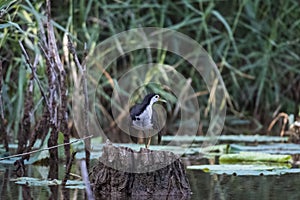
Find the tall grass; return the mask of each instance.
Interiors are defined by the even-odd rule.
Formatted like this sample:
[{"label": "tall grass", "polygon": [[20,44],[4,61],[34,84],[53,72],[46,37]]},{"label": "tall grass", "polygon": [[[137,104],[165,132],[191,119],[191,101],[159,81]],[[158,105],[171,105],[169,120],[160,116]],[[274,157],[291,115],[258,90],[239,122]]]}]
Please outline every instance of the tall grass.
[{"label": "tall grass", "polygon": [[[242,0],[226,1],[197,1],[189,0],[173,1],[169,0],[163,1],[130,1],[67,0],[62,2],[52,1],[52,17],[55,22],[57,43],[62,47],[66,44],[62,43],[66,33],[70,33],[77,45],[77,49],[82,49],[85,41],[91,53],[99,42],[119,32],[133,28],[142,27],[164,27],[181,32],[196,40],[206,49],[218,66],[226,85],[230,99],[230,106],[228,114],[234,114],[238,116],[253,116],[262,123],[269,123],[273,113],[280,110],[289,113],[295,113],[300,103],[300,13],[299,4],[297,0],[275,1]],[[38,47],[38,28],[37,19],[44,19],[44,1],[36,0],[31,3],[27,1],[0,1],[1,12],[0,27],[0,57],[4,70],[3,96],[5,115],[9,122],[8,127],[12,136],[18,132],[18,125],[22,116],[24,90],[29,79],[25,61],[18,44],[18,40],[24,41],[26,48],[30,49],[32,54],[40,54]],[[162,51],[153,52],[154,61],[176,65],[176,69],[187,77],[192,77],[192,85],[196,92],[207,90],[200,76],[196,76],[180,58]],[[128,68],[138,64],[145,62],[145,52],[138,51],[132,53]],[[38,73],[42,82],[46,88],[44,64],[41,60],[38,69]],[[120,66],[116,63],[106,71],[115,79]],[[36,105],[40,102],[41,97],[37,89],[34,92]],[[104,91],[103,98],[109,98],[110,90]],[[206,98],[199,97],[201,103],[206,106]],[[68,60],[61,50],[62,60]],[[39,117],[37,112],[35,117]]]}]

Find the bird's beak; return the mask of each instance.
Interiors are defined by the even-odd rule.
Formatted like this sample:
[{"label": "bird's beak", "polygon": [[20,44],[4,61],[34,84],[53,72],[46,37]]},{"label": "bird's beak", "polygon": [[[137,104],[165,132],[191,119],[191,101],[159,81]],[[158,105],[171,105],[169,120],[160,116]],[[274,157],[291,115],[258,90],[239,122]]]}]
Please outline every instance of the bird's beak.
[{"label": "bird's beak", "polygon": [[167,101],[163,99],[159,98],[158,101],[161,102],[167,103]]}]

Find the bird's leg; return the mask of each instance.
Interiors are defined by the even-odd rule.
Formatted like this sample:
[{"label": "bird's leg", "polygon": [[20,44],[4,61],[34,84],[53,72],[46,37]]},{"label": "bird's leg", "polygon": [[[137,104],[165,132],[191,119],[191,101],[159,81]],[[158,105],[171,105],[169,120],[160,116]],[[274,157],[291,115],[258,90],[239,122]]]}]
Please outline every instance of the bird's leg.
[{"label": "bird's leg", "polygon": [[145,132],[143,131],[142,130],[144,139],[145,148],[147,148],[147,137]]},{"label": "bird's leg", "polygon": [[147,131],[147,135],[144,136],[146,136],[145,139],[145,148],[146,146],[147,150],[150,145],[151,141],[150,130],[145,130]]},{"label": "bird's leg", "polygon": [[145,148],[149,149],[148,148],[149,146],[151,141],[151,137],[147,137],[150,135],[150,132],[146,132],[149,130],[145,130],[144,134],[145,132],[144,136],[145,140]]},{"label": "bird's leg", "polygon": [[150,145],[151,141],[151,137],[149,137],[148,140],[146,147],[147,149]]},{"label": "bird's leg", "polygon": [[139,144],[143,143],[143,135],[144,135],[143,131],[140,131],[139,129],[138,136],[138,144]]}]

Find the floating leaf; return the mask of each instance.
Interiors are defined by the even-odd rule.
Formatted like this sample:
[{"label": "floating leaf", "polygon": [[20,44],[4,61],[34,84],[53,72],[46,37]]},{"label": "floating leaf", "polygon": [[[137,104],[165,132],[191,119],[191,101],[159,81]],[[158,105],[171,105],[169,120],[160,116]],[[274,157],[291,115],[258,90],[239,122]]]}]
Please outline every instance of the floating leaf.
[{"label": "floating leaf", "polygon": [[230,144],[230,152],[233,153],[244,151],[251,151],[267,153],[274,154],[290,154],[288,155],[300,154],[300,145],[296,144],[288,143],[279,143],[275,144],[271,144],[252,146],[247,146],[235,144]]},{"label": "floating leaf", "polygon": [[271,136],[255,135],[222,135],[216,138],[212,138],[205,136],[195,136],[185,135],[183,136],[164,136],[162,137],[162,141],[167,142],[176,141],[174,142],[178,141],[178,143],[193,142],[199,142],[210,141],[211,139],[215,140],[216,139],[221,142],[247,142],[251,143],[258,142],[262,143],[269,142],[284,142],[288,141],[288,137]]},{"label": "floating leaf", "polygon": [[15,181],[16,184],[18,184],[32,186],[43,186],[60,185],[61,183],[61,181],[59,180],[53,179],[55,180],[49,180],[39,179],[31,177],[20,177],[16,179],[12,179],[11,181]]},{"label": "floating leaf", "polygon": [[246,175],[258,176],[263,175],[278,175],[290,173],[300,173],[300,169],[299,168],[295,169],[290,169],[291,166],[289,164],[281,165],[256,165],[250,164],[252,165],[246,164],[248,165],[234,164],[222,164],[220,165],[196,165],[188,166],[187,169],[190,170],[201,170],[204,172],[214,174],[224,174],[241,176]]},{"label": "floating leaf", "polygon": [[265,153],[249,152],[241,152],[238,154],[227,154],[221,155],[219,159],[220,163],[227,163],[246,162],[277,162],[281,163],[292,162],[292,158],[291,155],[274,155]]},{"label": "floating leaf", "polygon": [[[57,185],[61,185],[62,181],[57,179],[51,180],[40,179],[31,177],[18,177],[20,178],[12,179],[10,180],[13,181],[17,184],[23,185],[34,186],[48,186]],[[75,180],[67,180],[66,185],[67,188],[71,188],[76,189],[74,188],[80,189],[84,189],[85,187],[85,185],[83,181]]]}]

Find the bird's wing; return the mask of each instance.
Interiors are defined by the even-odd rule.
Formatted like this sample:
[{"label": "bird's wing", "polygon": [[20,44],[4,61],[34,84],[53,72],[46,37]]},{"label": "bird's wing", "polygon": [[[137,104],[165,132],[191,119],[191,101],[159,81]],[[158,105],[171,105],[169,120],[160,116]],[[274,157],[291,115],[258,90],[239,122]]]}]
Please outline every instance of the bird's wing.
[{"label": "bird's wing", "polygon": [[136,143],[138,142],[138,138],[132,135],[136,135],[136,131],[137,131],[134,127],[133,129],[132,122],[133,124],[132,120],[133,121],[131,116],[129,117],[128,118],[128,124],[129,130],[128,128],[129,132],[130,138],[132,141],[132,142]]},{"label": "bird's wing", "polygon": [[132,120],[135,119],[136,116],[140,115],[142,111],[140,110],[142,110],[142,106],[139,104],[138,104],[134,105],[134,106],[130,108],[130,116]]}]

